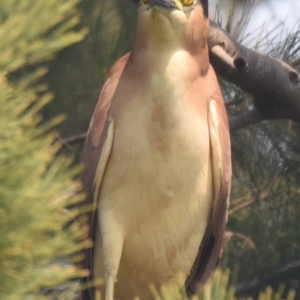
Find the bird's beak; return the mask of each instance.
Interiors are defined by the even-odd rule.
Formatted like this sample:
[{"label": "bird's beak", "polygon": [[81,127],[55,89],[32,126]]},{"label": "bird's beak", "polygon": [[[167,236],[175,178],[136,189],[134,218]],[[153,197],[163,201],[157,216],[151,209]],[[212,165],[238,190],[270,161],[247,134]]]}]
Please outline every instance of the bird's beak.
[{"label": "bird's beak", "polygon": [[163,8],[168,9],[176,9],[183,10],[183,6],[180,1],[180,0],[149,0],[150,6]]}]

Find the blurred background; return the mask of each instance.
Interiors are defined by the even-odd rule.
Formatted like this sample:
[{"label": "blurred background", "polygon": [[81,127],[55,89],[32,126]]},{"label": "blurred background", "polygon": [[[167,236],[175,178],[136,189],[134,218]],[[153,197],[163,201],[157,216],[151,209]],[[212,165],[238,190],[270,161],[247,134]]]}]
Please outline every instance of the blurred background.
[{"label": "blurred background", "polygon": [[[232,132],[233,180],[229,218],[224,253],[220,263],[222,268],[231,270],[230,282],[237,286],[237,293],[245,298],[249,296],[256,297],[268,284],[276,289],[283,283],[286,291],[292,288],[296,290],[296,300],[300,298],[300,126],[290,121],[275,120],[268,121]],[[48,72],[37,80],[42,84],[47,84],[47,94],[49,90],[54,96],[53,100],[41,110],[46,122],[59,115],[64,115],[67,119],[55,127],[55,139],[63,146],[57,156],[65,155],[74,157],[74,166],[79,164],[84,140],[75,138],[86,133],[96,103],[108,70],[117,59],[130,50],[134,42],[137,13],[136,7],[131,0],[84,0],[75,5],[82,18],[75,24],[75,28],[89,28],[89,33],[78,43],[66,47],[55,54],[54,59],[35,63],[10,73],[10,78],[12,82],[42,66],[47,68]],[[300,0],[210,0],[210,18],[215,20],[235,38],[246,46],[268,54],[275,58],[282,59],[299,70],[300,60]],[[237,87],[221,79],[220,80],[229,116],[235,116],[252,108],[252,98]],[[45,91],[36,91],[42,95]]]}]

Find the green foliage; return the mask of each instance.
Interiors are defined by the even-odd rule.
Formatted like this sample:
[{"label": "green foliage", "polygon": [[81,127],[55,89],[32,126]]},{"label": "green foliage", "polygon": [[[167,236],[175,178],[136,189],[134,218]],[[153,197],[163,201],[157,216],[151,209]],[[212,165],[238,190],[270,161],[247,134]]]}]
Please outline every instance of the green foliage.
[{"label": "green foliage", "polygon": [[[214,273],[210,279],[204,286],[200,288],[198,293],[191,298],[188,297],[183,289],[179,289],[178,286],[184,286],[184,278],[179,276],[178,281],[164,286],[158,291],[151,285],[151,289],[156,300],[222,300],[234,300],[243,299],[237,298],[234,294],[234,288],[231,286],[229,286],[229,277],[230,273],[229,271],[223,272],[218,268]],[[280,287],[278,291],[274,292],[269,286],[265,291],[261,292],[257,300],[279,300],[283,299],[284,287]],[[287,300],[293,300],[295,295],[295,291],[290,291],[285,298]],[[253,298],[247,298],[247,300],[253,300]]]},{"label": "green foliage", "polygon": [[12,71],[25,65],[44,61],[53,57],[56,52],[82,39],[84,31],[78,32],[70,30],[79,23],[79,15],[76,11],[76,5],[80,0],[57,1],[59,0],[40,1],[24,0],[7,0],[0,3],[0,38],[1,42],[0,49],[1,54],[0,61],[0,70]]},{"label": "green foliage", "polygon": [[[41,118],[38,113],[52,98],[45,85],[39,83],[46,70],[40,67],[34,71],[19,72],[26,67],[50,59],[57,51],[78,41],[84,37],[86,30],[74,31],[74,26],[80,21],[76,8],[77,0],[50,0],[46,1],[24,0],[7,0],[0,3],[0,161],[0,299],[6,300],[29,299],[37,299],[41,288],[56,286],[78,276],[82,276],[84,272],[65,262],[78,260],[75,254],[78,250],[88,246],[84,231],[78,223],[69,223],[79,212],[65,209],[82,199],[79,183],[73,180],[79,169],[70,168],[70,159],[63,157],[56,158],[58,147],[55,143],[55,134],[48,131],[63,119],[59,117],[41,125]],[[26,73],[13,82],[9,80],[11,72]]]},{"label": "green foliage", "polygon": [[62,112],[68,114],[68,120],[60,125],[59,129],[63,136],[69,136],[81,133],[86,132],[103,83],[109,69],[115,61],[127,52],[131,50],[135,35],[136,19],[136,7],[131,0],[86,0],[79,4],[83,14],[83,24],[89,27],[89,33],[84,41],[71,47],[62,51],[56,59],[51,64],[49,74],[46,76],[51,88],[55,94],[55,98],[46,109],[45,117],[52,117]]}]

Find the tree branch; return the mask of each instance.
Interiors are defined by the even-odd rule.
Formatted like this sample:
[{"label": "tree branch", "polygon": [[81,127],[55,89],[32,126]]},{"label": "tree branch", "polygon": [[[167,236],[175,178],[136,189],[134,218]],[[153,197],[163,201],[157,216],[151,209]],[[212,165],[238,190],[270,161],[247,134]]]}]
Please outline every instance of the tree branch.
[{"label": "tree branch", "polygon": [[208,42],[210,51],[210,59],[212,64],[218,75],[242,88],[253,96],[255,109],[243,115],[230,119],[230,126],[232,131],[266,119],[273,119],[277,118],[290,119],[300,123],[300,75],[290,66],[282,61],[270,57],[264,54],[248,49],[234,40],[222,29],[214,22],[210,21],[210,30]]}]

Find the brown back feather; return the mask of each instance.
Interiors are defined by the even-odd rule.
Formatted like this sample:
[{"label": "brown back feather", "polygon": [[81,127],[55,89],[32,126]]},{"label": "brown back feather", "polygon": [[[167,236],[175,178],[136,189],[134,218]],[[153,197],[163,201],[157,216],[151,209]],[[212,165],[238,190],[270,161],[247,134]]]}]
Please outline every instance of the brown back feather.
[{"label": "brown back feather", "polygon": [[229,131],[227,116],[222,95],[213,69],[211,66],[206,78],[207,84],[207,94],[209,98],[215,100],[217,104],[217,109],[219,125],[218,130],[220,140],[221,148],[222,171],[221,178],[221,187],[219,193],[215,195],[211,219],[204,238],[199,248],[199,252],[189,277],[186,281],[186,287],[189,294],[195,293],[198,285],[204,283],[209,277],[212,272],[215,268],[222,253],[222,249],[228,214],[229,199],[231,176],[231,151]]},{"label": "brown back feather", "polygon": [[[93,185],[97,167],[107,135],[109,111],[114,95],[117,86],[122,73],[130,54],[126,54],[115,63],[108,74],[107,79],[104,85],[95,109],[89,128],[88,133],[83,152],[82,161],[84,169],[81,174],[81,178],[86,196],[83,205],[89,205],[93,203]],[[83,268],[88,269],[91,274],[87,277],[83,278],[83,283],[89,283],[93,278],[93,245],[92,247],[83,251],[84,257],[82,264]],[[89,238],[93,241],[95,240],[95,233],[96,211],[93,210],[87,213],[88,231]],[[82,300],[89,300],[94,299],[94,288],[90,288],[82,291]]]}]

